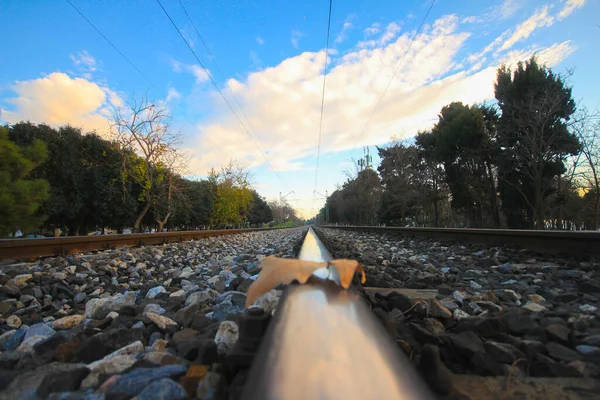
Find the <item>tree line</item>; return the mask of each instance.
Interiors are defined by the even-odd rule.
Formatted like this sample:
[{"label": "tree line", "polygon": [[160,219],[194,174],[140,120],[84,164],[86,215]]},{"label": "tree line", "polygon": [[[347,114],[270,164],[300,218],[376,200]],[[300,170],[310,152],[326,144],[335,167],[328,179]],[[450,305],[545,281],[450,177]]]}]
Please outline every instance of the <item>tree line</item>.
[{"label": "tree line", "polygon": [[71,235],[86,234],[93,231],[105,232],[106,228],[120,233],[127,228],[135,232],[190,229],[270,226],[288,221],[299,222],[293,209],[282,216],[282,205],[275,201],[271,205],[253,189],[249,173],[234,162],[210,171],[206,179],[192,180],[185,177],[185,156],[179,151],[180,135],[169,127],[170,116],[164,107],[143,98],[113,116],[111,141],[73,126],[52,127],[48,125],[22,122],[9,126],[0,127],[0,236],[7,237],[16,233],[53,235],[58,233]]},{"label": "tree line", "polygon": [[600,149],[598,118],[583,108],[577,110],[567,78],[538,63],[535,57],[511,69],[503,65],[498,71],[495,86],[495,104],[466,105],[456,101],[442,108],[435,124],[430,130],[419,132],[413,140],[395,140],[386,146],[377,148],[381,161],[376,172],[370,169],[358,171],[329,197],[318,218],[329,223],[375,225],[534,229],[597,229],[599,224],[600,187],[598,164]]}]

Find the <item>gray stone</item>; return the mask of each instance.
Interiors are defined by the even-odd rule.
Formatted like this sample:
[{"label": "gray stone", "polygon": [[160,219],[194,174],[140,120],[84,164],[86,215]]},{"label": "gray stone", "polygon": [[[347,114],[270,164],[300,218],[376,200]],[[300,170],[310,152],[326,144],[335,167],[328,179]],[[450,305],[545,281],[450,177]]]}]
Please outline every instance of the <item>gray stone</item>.
[{"label": "gray stone", "polygon": [[162,286],[157,286],[153,288],[152,288],[146,293],[146,297],[152,299],[156,297],[158,295],[162,293],[167,293],[167,290]]},{"label": "gray stone", "polygon": [[38,367],[38,368],[33,371],[24,373],[15,378],[2,394],[4,399],[30,399],[32,400],[37,398],[36,391],[38,387],[47,375],[52,374],[68,374],[72,371],[76,371],[86,367],[85,364],[68,364],[55,362]]},{"label": "gray stone", "polygon": [[187,393],[184,388],[172,380],[167,378],[163,378],[151,383],[136,396],[136,399],[141,400],[185,400],[187,397]]},{"label": "gray stone", "polygon": [[86,293],[82,292],[78,293],[77,293],[74,298],[74,302],[75,304],[79,304],[85,302],[87,298],[87,297]]},{"label": "gray stone", "polygon": [[566,362],[581,360],[582,356],[575,351],[564,346],[554,342],[551,342],[546,345],[546,349],[550,357],[560,361],[568,361]]},{"label": "gray stone", "polygon": [[570,333],[570,330],[566,326],[559,324],[551,324],[544,329],[546,333],[551,340],[553,340],[564,343],[568,342]]},{"label": "gray stone", "polygon": [[225,301],[219,304],[218,304],[213,307],[213,311],[211,317],[213,320],[220,321],[224,320],[229,314],[238,314],[243,312],[245,308],[242,306],[234,305],[229,301]]},{"label": "gray stone", "polygon": [[587,345],[579,345],[575,347],[577,348],[576,349],[579,353],[590,356],[600,356],[600,347],[593,346]]},{"label": "gray stone", "polygon": [[476,353],[485,351],[483,343],[479,337],[474,333],[470,331],[468,331],[455,334],[448,334],[444,336],[449,339],[452,345],[458,353],[462,355],[467,358],[470,358]]},{"label": "gray stone", "polygon": [[511,364],[520,359],[526,360],[527,359],[526,355],[512,345],[506,343],[502,343],[491,341],[487,341],[484,345],[486,352],[494,356],[497,361],[507,364]]},{"label": "gray stone", "polygon": [[170,378],[184,375],[187,371],[187,366],[183,365],[170,365],[158,368],[139,368],[120,377],[108,390],[108,394],[113,395],[123,394],[133,396],[137,395],[139,393],[153,382],[157,381],[163,378]]},{"label": "gray stone", "polygon": [[185,305],[188,306],[192,305],[197,304],[201,305],[214,300],[216,297],[214,291],[208,290],[197,292],[190,294],[186,300]]},{"label": "gray stone", "polygon": [[41,336],[45,338],[49,337],[55,334],[57,332],[45,323],[37,323],[39,324],[32,325],[29,329],[25,335],[24,340],[26,340],[31,337],[36,336]]},{"label": "gray stone", "polygon": [[600,346],[600,334],[595,334],[597,335],[593,335],[585,337],[582,341],[585,344],[595,346]]},{"label": "gray stone", "polygon": [[143,315],[144,314],[148,312],[152,312],[157,314],[160,315],[164,314],[166,310],[162,308],[159,304],[151,303],[152,304],[147,304],[143,311]]}]

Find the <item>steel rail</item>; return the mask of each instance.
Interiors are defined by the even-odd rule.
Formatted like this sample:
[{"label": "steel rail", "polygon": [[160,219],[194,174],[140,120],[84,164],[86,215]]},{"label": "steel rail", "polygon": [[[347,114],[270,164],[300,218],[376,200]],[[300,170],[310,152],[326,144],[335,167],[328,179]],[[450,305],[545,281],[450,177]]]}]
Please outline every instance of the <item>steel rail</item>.
[{"label": "steel rail", "polygon": [[243,233],[270,230],[275,228],[252,228],[246,229],[203,230],[150,233],[140,233],[120,235],[115,234],[109,235],[63,237],[52,238],[18,239],[0,239],[0,259],[16,259],[20,260],[46,256],[66,255],[81,252],[85,252],[135,246],[150,245],[156,245],[193,240],[197,240],[201,238],[213,237]]},{"label": "steel rail", "polygon": [[[281,299],[253,363],[241,398],[246,400],[263,399],[267,400],[282,399],[286,400],[315,399],[333,400],[374,399],[429,399],[434,397],[418,376],[404,355],[356,291],[342,289],[332,281],[313,278],[305,285],[289,285]],[[300,259],[312,261],[329,261],[331,257],[313,231],[309,229],[299,255]]]},{"label": "steel rail", "polygon": [[441,240],[454,240],[467,243],[503,245],[508,244],[544,253],[576,255],[600,255],[600,232],[592,231],[521,230],[495,229],[451,228],[407,227],[345,226],[323,225],[319,227],[364,232],[380,233],[419,237],[428,237]]}]

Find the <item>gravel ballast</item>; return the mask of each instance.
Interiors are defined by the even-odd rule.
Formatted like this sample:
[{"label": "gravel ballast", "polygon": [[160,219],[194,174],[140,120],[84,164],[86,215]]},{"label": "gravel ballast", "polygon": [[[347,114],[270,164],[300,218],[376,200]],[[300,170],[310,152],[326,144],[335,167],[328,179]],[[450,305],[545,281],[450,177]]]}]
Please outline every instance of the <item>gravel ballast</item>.
[{"label": "gravel ballast", "polygon": [[[43,259],[36,262],[0,266],[0,399],[99,399],[118,398],[156,399],[213,398],[223,394],[225,383],[221,362],[225,353],[238,339],[238,327],[232,319],[244,310],[247,289],[257,277],[260,262],[269,255],[287,258],[295,257],[305,233],[306,227],[239,234],[166,245],[112,250],[95,253]],[[269,313],[276,307],[281,291],[273,290],[256,301]]]}]

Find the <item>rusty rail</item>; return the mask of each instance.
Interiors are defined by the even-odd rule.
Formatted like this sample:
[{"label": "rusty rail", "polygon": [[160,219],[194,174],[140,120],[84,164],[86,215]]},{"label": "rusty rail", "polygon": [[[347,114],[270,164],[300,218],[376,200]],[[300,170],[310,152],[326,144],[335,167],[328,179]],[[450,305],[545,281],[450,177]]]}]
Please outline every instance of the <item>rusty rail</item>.
[{"label": "rusty rail", "polygon": [[466,243],[493,245],[512,245],[543,253],[573,255],[577,256],[586,255],[600,255],[600,232],[592,231],[563,231],[529,230],[487,229],[456,228],[386,227],[364,226],[344,226],[322,225],[322,227],[364,232],[381,233],[405,236],[420,237],[428,237],[439,240],[454,240]]},{"label": "rusty rail", "polygon": [[268,230],[274,228],[252,228],[247,229],[204,230],[151,233],[140,233],[119,235],[115,234],[109,235],[63,237],[53,238],[19,239],[6,239],[0,240],[0,259],[16,259],[20,260],[46,256],[66,255],[76,253],[112,249],[119,247],[124,247],[148,245],[156,245],[193,240],[204,238]]}]

